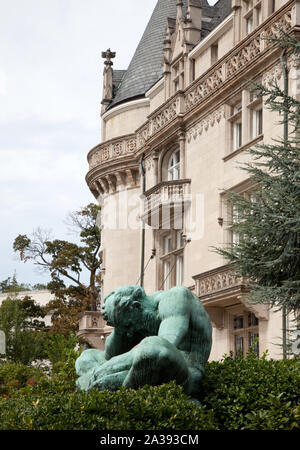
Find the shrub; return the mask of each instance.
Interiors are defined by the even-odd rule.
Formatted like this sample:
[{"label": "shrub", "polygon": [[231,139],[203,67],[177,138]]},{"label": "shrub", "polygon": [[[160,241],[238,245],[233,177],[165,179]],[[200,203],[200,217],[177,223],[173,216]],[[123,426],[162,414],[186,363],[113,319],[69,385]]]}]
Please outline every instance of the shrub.
[{"label": "shrub", "polygon": [[0,362],[0,396],[9,396],[14,394],[18,390],[28,385],[32,386],[39,382],[44,376],[42,372],[36,368],[27,366],[21,363],[7,362]]},{"label": "shrub", "polygon": [[296,359],[286,360],[268,360],[266,355],[259,359],[254,352],[250,351],[247,358],[227,356],[222,362],[212,362],[207,365],[206,373],[201,385],[200,400],[209,410],[213,410],[220,430],[235,430],[239,429],[260,430],[266,430],[291,429],[299,427],[299,410],[300,388],[300,361]]},{"label": "shrub", "polygon": [[21,396],[0,401],[0,429],[5,430],[127,430],[165,430],[169,429],[182,430],[206,430],[217,429],[213,412],[208,410],[203,406],[198,406],[188,401],[180,386],[171,383],[156,387],[146,386],[136,391],[123,388],[116,392],[105,391],[101,392],[94,390],[88,394],[84,392],[62,393],[51,394],[47,392],[40,396],[28,390]]},{"label": "shrub", "polygon": [[291,430],[299,428],[300,410],[299,402],[300,392],[300,360],[295,359],[278,361],[267,359],[266,355],[260,359],[251,351],[245,359],[228,356],[221,362],[210,362],[207,366],[199,394],[200,406],[190,402],[180,386],[171,383],[156,387],[146,386],[138,390],[130,390],[123,388],[115,392],[93,390],[89,394],[76,390],[74,363],[79,353],[72,350],[68,352],[65,362],[60,365],[60,369],[50,377],[41,376],[33,386],[27,383],[29,372],[14,379],[22,379],[15,393],[8,398],[0,398],[0,430],[29,430],[168,430]]}]

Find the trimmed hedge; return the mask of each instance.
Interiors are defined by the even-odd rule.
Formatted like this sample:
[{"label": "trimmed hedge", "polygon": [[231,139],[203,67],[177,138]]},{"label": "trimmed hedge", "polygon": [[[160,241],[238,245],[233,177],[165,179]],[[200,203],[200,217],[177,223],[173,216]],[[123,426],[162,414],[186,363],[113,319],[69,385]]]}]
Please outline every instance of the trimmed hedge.
[{"label": "trimmed hedge", "polygon": [[207,365],[206,374],[202,382],[199,399],[209,410],[213,410],[220,430],[281,430],[288,430],[299,428],[300,412],[300,359],[282,360],[268,360],[265,354],[260,360],[253,351],[249,351],[247,358],[240,358],[227,357],[221,362],[212,362]]},{"label": "trimmed hedge", "polygon": [[0,399],[0,430],[131,430],[288,430],[299,429],[300,411],[299,401],[300,395],[300,361],[296,359],[279,361],[269,360],[265,357],[258,359],[254,353],[250,353],[246,359],[240,358],[225,357],[222,362],[214,362],[207,364],[206,373],[199,393],[200,407],[191,402],[179,386],[172,383],[156,387],[146,386],[136,391],[123,388],[116,392],[99,392],[95,390],[88,394],[75,390],[74,358],[79,355],[73,353],[59,372],[50,378],[42,377],[34,386],[28,385],[14,392],[11,396]]},{"label": "trimmed hedge", "polygon": [[0,397],[8,397],[12,395],[17,391],[22,388],[28,385],[33,385],[40,381],[45,376],[42,372],[36,368],[27,366],[21,363],[5,362],[0,362]]}]

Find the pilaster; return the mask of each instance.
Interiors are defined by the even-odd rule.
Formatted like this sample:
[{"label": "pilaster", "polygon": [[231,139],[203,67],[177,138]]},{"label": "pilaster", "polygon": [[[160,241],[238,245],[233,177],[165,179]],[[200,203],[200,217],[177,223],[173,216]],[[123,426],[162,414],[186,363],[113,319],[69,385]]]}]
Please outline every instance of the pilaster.
[{"label": "pilaster", "polygon": [[241,37],[241,0],[232,0],[232,9],[234,14],[233,21],[233,44],[235,45],[240,41]]}]

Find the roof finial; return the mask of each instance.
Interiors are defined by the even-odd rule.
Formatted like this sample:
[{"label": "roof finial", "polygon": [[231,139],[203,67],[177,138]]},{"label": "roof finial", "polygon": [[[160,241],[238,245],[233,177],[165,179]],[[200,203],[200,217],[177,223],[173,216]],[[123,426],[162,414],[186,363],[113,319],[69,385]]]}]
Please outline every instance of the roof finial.
[{"label": "roof finial", "polygon": [[109,47],[105,52],[102,52],[102,58],[107,60],[103,63],[106,65],[112,66],[113,64],[114,63],[110,60],[116,57],[116,52],[112,52]]},{"label": "roof finial", "polygon": [[183,1],[181,0],[177,0],[177,20],[181,20],[183,17]]},{"label": "roof finial", "polygon": [[105,60],[104,64],[103,83],[103,93],[102,102],[101,102],[103,106],[102,109],[102,113],[104,112],[106,108],[112,100],[113,98],[113,68],[112,70],[113,63],[111,59],[115,58],[116,54],[117,53],[113,52],[109,49],[104,52],[102,52],[102,56]]}]

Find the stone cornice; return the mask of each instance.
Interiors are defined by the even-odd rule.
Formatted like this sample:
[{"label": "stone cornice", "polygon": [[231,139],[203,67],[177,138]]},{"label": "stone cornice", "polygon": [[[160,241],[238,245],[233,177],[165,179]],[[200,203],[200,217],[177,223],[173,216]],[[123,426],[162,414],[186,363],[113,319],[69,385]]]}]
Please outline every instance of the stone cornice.
[{"label": "stone cornice", "polygon": [[130,110],[149,106],[150,100],[147,98],[141,98],[143,99],[133,100],[129,101],[125,103],[122,103],[113,107],[107,111],[102,115],[102,120],[106,121],[119,114]]}]

